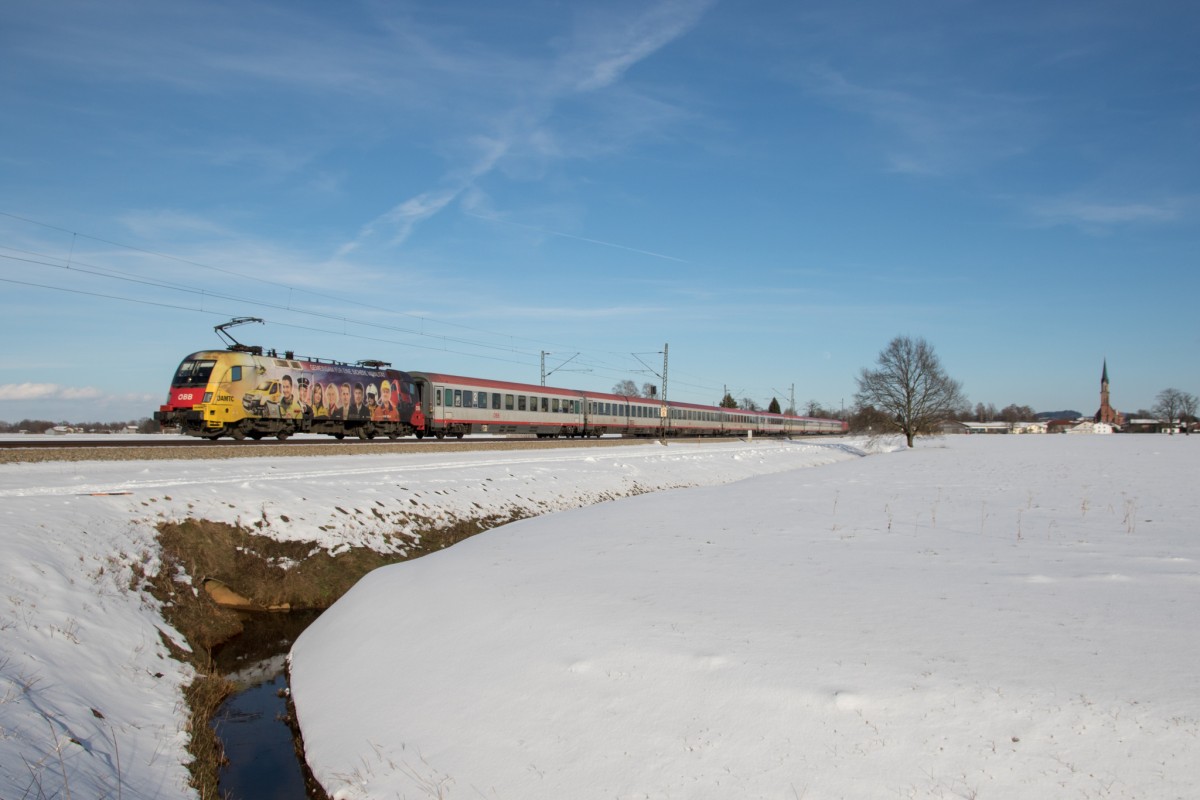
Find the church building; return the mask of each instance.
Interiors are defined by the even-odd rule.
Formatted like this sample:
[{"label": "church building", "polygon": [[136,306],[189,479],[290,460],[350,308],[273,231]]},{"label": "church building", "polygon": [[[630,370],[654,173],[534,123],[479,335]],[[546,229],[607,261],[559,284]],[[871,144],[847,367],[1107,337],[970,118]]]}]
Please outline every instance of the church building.
[{"label": "church building", "polygon": [[1109,387],[1109,379],[1107,373],[1107,364],[1105,359],[1102,373],[1100,391],[1100,407],[1094,417],[1094,421],[1106,423],[1118,427],[1123,426],[1125,421],[1124,415],[1114,409],[1110,404]]}]

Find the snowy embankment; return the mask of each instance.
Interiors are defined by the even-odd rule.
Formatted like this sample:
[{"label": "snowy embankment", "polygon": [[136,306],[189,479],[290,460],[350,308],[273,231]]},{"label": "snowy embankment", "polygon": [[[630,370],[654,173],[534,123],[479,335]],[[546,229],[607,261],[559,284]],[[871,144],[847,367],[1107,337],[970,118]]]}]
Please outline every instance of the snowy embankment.
[{"label": "snowy embankment", "polygon": [[723,442],[707,444],[640,445],[587,449],[447,454],[432,443],[428,454],[361,454],[326,457],[273,457],[191,461],[70,461],[0,465],[0,719],[0,798],[191,798],[186,769],[187,715],[181,690],[192,678],[190,669],[171,659],[161,637],[183,643],[163,621],[157,601],[139,589],[141,575],[158,570],[156,524],[192,518],[239,524],[276,539],[308,541],[331,551],[358,544],[386,551],[404,550],[406,533],[437,520],[537,514],[669,487],[715,485],[743,478],[852,459],[863,442]]},{"label": "snowy embankment", "polygon": [[983,797],[1194,798],[1200,769],[1200,529],[1195,477],[1200,471],[1200,437],[952,437],[888,456],[772,475],[718,488],[666,492],[511,524],[428,557],[372,572],[300,637],[291,654],[292,688],[310,765],[334,798],[772,798]]}]

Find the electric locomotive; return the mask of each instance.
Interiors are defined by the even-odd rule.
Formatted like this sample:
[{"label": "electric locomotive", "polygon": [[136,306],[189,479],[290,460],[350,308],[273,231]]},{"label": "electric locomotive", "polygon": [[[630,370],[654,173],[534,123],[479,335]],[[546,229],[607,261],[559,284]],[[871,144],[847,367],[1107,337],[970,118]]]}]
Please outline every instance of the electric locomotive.
[{"label": "electric locomotive", "polygon": [[230,341],[229,349],[199,351],[184,358],[174,376],[167,401],[153,416],[163,426],[179,427],[184,434],[212,439],[228,436],[235,439],[274,437],[283,440],[296,433],[327,434],[339,439],[351,435],[368,440],[380,435],[395,439],[422,430],[424,425],[416,401],[416,388],[410,375],[379,361],[362,361],[354,364],[311,358],[298,358],[292,353],[263,352],[262,347],[242,345],[227,335],[224,328],[258,319],[241,317],[215,329]]}]

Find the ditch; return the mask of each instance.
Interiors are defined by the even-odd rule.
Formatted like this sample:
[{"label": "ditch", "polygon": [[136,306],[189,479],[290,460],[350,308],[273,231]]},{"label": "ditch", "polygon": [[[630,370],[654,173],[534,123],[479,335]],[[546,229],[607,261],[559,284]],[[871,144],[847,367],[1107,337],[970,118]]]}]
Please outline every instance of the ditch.
[{"label": "ditch", "polygon": [[234,684],[235,692],[217,710],[210,725],[221,742],[225,757],[218,774],[218,795],[229,800],[324,800],[325,794],[312,785],[291,722],[285,664],[291,645],[309,624],[319,616],[319,610],[280,614],[242,613],[244,630],[240,635],[214,649],[212,662]]}]

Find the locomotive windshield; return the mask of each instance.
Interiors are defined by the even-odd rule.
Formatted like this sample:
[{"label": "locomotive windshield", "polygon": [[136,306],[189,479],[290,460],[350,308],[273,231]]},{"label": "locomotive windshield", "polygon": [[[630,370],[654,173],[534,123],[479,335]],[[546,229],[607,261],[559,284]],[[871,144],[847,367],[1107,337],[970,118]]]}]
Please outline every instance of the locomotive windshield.
[{"label": "locomotive windshield", "polygon": [[178,387],[185,386],[206,386],[217,361],[210,359],[205,360],[185,360],[180,366],[171,385]]}]

